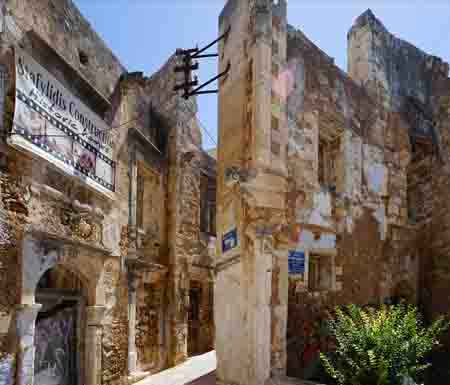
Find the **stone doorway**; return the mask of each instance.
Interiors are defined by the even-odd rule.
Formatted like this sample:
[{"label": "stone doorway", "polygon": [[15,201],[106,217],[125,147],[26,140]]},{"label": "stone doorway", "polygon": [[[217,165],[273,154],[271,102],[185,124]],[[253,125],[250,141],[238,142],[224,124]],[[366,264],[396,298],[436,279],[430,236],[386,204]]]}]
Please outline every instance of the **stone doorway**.
[{"label": "stone doorway", "polygon": [[202,287],[200,282],[196,281],[191,281],[189,295],[189,303],[188,326],[188,355],[191,356],[197,355],[202,353],[201,348],[201,340],[200,342],[201,332],[200,307],[202,298]]},{"label": "stone doorway", "polygon": [[85,295],[81,281],[77,276],[60,266],[56,266],[44,273],[39,282],[36,291],[36,299],[42,306],[36,318],[35,335],[34,385],[78,385],[84,383],[83,369],[84,355],[83,337],[85,329]]}]

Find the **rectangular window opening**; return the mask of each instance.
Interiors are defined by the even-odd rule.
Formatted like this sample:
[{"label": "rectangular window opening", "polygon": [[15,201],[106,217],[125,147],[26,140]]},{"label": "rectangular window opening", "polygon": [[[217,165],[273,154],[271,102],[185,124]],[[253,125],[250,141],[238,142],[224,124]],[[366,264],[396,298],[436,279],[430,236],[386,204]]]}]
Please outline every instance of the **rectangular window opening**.
[{"label": "rectangular window opening", "polygon": [[136,224],[137,228],[142,229],[144,224],[144,192],[145,178],[143,174],[142,170],[139,166],[138,168],[137,179],[136,202]]},{"label": "rectangular window opening", "polygon": [[277,117],[273,116],[272,115],[271,122],[271,127],[273,130],[277,130],[278,132],[279,128],[279,119]]},{"label": "rectangular window opening", "polygon": [[278,42],[274,39],[272,41],[272,55],[274,56],[279,54],[279,46]]},{"label": "rectangular window opening", "polygon": [[201,196],[200,207],[200,231],[209,235],[214,236],[216,235],[216,191],[215,180],[211,178],[206,175],[202,175],[200,185]]},{"label": "rectangular window opening", "polygon": [[337,165],[339,153],[339,140],[331,142],[321,137],[319,138],[318,159],[318,178],[319,184],[333,191],[336,191],[337,185]]},{"label": "rectangular window opening", "polygon": [[332,257],[328,256],[320,255],[310,255],[309,260],[308,283],[308,287],[310,291],[322,291],[331,290],[332,288],[333,277],[332,276],[333,272],[332,265]]}]

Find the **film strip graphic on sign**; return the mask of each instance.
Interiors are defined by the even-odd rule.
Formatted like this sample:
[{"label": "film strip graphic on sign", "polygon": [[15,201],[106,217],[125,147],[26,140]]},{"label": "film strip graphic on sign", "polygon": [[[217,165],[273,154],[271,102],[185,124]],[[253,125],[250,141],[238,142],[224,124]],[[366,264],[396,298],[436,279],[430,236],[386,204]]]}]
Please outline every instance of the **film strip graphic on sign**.
[{"label": "film strip graphic on sign", "polygon": [[[103,174],[109,174],[107,178],[114,181],[115,171],[115,162],[107,157],[69,128],[47,114],[45,110],[19,90],[17,90],[16,104],[19,101],[26,104],[27,108],[40,115],[45,121],[40,128],[40,133],[36,134],[31,129],[18,124],[14,121],[14,129],[12,134],[16,135],[18,134],[25,138],[32,144],[39,147],[43,150],[72,167],[87,177],[100,184],[104,187],[113,192],[115,187],[113,183],[108,182],[104,175],[98,175],[97,172],[102,169]],[[99,162],[102,162],[101,167],[97,167]]]},{"label": "film strip graphic on sign", "polygon": [[13,126],[8,141],[11,145],[21,150],[27,151],[51,163],[69,175],[75,176],[91,187],[110,197],[115,190],[115,182],[116,164],[113,160],[114,156],[114,133],[107,123],[69,90],[58,80],[27,53],[16,46],[15,52],[16,72],[16,93]]}]

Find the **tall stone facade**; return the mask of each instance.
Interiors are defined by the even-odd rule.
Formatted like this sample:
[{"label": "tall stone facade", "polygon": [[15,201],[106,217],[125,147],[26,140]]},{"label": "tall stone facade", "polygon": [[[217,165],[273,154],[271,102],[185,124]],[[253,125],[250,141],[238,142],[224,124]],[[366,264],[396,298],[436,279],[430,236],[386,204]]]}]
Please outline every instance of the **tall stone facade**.
[{"label": "tall stone facade", "polygon": [[[337,67],[333,60],[300,31],[287,24],[286,0],[237,1],[229,0],[219,18],[220,32],[232,27],[229,35],[221,45],[221,69],[231,62],[231,71],[220,84],[219,102],[218,195],[218,245],[215,312],[227,314],[226,319],[216,321],[216,347],[218,358],[218,378],[221,384],[255,384],[289,382],[284,376],[319,379],[318,352],[333,349],[333,342],[327,332],[326,323],[335,306],[344,304],[375,305],[403,300],[417,304],[428,317],[449,313],[447,204],[445,200],[450,175],[448,171],[449,100],[448,64],[393,36],[369,10],[358,18],[348,34],[348,74]],[[441,373],[436,370],[431,380],[442,380]],[[223,296],[225,290],[232,294],[228,299]]]},{"label": "tall stone facade", "polygon": [[[195,101],[186,102],[174,92],[176,57],[172,57],[156,74],[146,78],[142,73],[129,73],[99,37],[70,0],[54,2],[7,0],[0,13],[0,81],[1,85],[0,202],[0,378],[8,384],[26,384],[75,383],[89,385],[123,384],[147,373],[154,373],[186,359],[188,355],[213,349],[214,329],[212,313],[213,267],[215,232],[215,161],[201,150],[201,134],[197,123]],[[90,116],[94,114],[107,125],[107,135],[97,130],[83,117],[75,112],[73,116],[86,130],[77,134],[68,129],[66,135],[49,134],[29,135],[31,145],[26,148],[13,147],[11,138],[20,134],[14,131],[19,91],[15,60],[20,51],[32,58],[43,71],[29,77],[35,85],[45,76],[52,79],[64,94],[83,103]],[[86,131],[100,139],[112,137],[115,172],[110,192],[96,186],[97,169],[88,171],[89,159],[81,157],[71,163],[59,151],[58,142],[71,141],[72,151],[80,144],[93,153],[96,146],[87,144]],[[76,101],[61,102],[61,96],[41,82],[36,91],[54,95],[54,105],[37,107],[33,102],[28,103],[58,129],[67,123],[76,128],[76,123],[63,120],[58,109],[73,111]],[[96,154],[98,168],[105,158]],[[37,143],[45,152],[35,150]]]},{"label": "tall stone facade", "polygon": [[[265,383],[272,373],[283,374],[286,366],[285,350],[288,282],[287,259],[289,244],[286,234],[286,200],[288,185],[288,173],[286,162],[288,140],[286,103],[277,105],[272,112],[272,101],[282,89],[284,82],[276,83],[272,81],[272,69],[276,67],[282,69],[286,64],[286,1],[278,1],[276,5],[270,1],[228,1],[219,19],[220,33],[231,27],[229,34],[219,47],[220,67],[224,69],[229,63],[231,67],[230,73],[219,83],[219,97],[218,200],[218,236],[216,270],[215,304],[217,369],[218,383],[225,385],[234,384],[256,385]],[[274,125],[275,117],[278,124]]]}]

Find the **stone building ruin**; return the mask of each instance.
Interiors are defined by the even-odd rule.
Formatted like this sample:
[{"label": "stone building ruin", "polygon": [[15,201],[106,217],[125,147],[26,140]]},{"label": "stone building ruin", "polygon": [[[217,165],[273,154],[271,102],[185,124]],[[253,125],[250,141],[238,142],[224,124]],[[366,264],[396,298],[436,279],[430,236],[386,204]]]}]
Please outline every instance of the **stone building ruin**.
[{"label": "stone building ruin", "polygon": [[[428,319],[449,312],[447,200],[449,181],[450,85],[448,64],[391,34],[370,10],[358,17],[348,34],[348,72],[343,71],[301,31],[287,23],[287,0],[228,0],[219,18],[220,33],[232,26],[230,34],[220,47],[220,69],[231,63],[231,72],[219,84],[218,206],[218,247],[215,297],[217,369],[218,383],[222,385],[241,384],[298,383],[284,376],[314,380],[314,364],[319,352],[333,348],[324,323],[335,306],[342,304],[376,305],[404,300],[418,305]],[[447,374],[440,370],[437,359],[430,382],[445,383]],[[217,318],[224,312],[228,317]]]},{"label": "stone building ruin", "polygon": [[129,73],[100,38],[70,0],[57,1],[9,0],[1,4],[0,25],[1,122],[0,129],[0,376],[2,383],[24,385],[76,384],[85,385],[125,384],[182,362],[189,356],[212,350],[214,342],[213,301],[213,267],[215,236],[215,160],[201,149],[201,134],[196,118],[196,100],[184,101],[173,92],[175,57],[171,57],[158,72],[148,77],[139,72]]},{"label": "stone building ruin", "polygon": [[[0,378],[12,384],[120,385],[183,362],[189,356],[216,349],[218,385],[292,384],[304,379],[316,379],[313,365],[319,351],[333,348],[323,325],[335,304],[377,305],[405,300],[418,305],[428,319],[450,312],[450,296],[448,228],[450,206],[445,199],[449,191],[450,95],[449,64],[392,35],[370,10],[358,17],[348,33],[348,72],[343,71],[300,30],[287,23],[287,0],[228,0],[219,18],[219,35],[231,31],[219,45],[219,73],[230,65],[231,71],[219,81],[219,142],[217,160],[201,149],[201,134],[196,117],[196,99],[186,101],[174,93],[176,57],[171,57],[153,76],[128,72],[69,0],[6,0],[0,10],[0,331]],[[448,383],[444,362],[448,362],[448,346],[437,355],[430,383]]]}]

